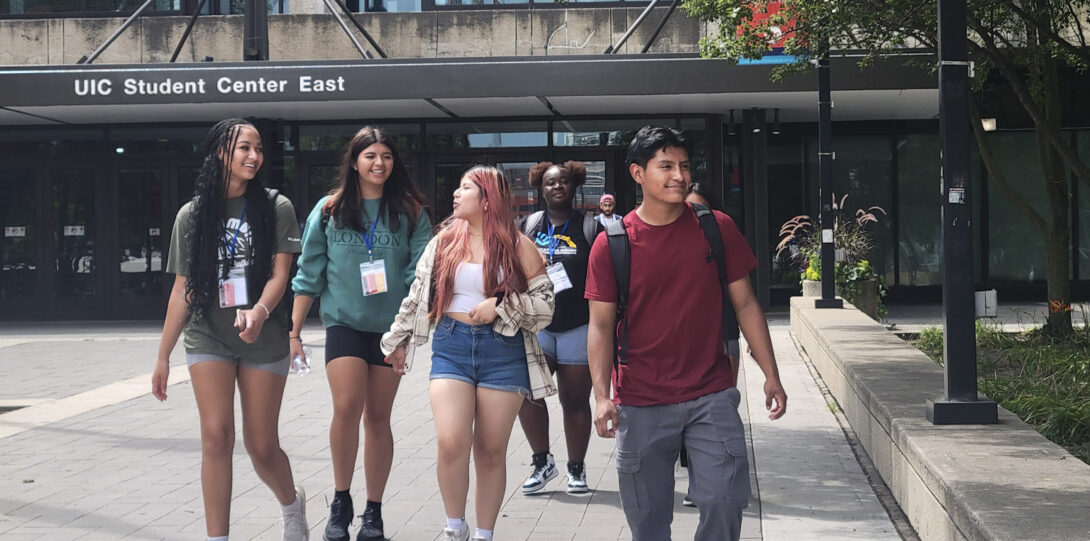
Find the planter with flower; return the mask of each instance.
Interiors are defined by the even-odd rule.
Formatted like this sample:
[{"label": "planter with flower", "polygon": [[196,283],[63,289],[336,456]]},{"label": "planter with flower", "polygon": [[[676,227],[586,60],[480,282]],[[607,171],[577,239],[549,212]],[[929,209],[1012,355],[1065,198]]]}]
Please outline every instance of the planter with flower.
[{"label": "planter with flower", "polygon": [[[836,293],[875,320],[880,320],[886,313],[882,300],[885,290],[881,277],[872,268],[869,258],[874,247],[873,234],[866,228],[869,224],[878,222],[878,215],[885,215],[884,209],[875,205],[865,209],[859,208],[850,218],[843,210],[848,197],[844,195],[838,202],[834,196],[833,244],[836,253],[835,272]],[[821,296],[820,232],[813,224],[809,216],[799,215],[785,222],[780,231],[781,240],[777,247],[776,256],[786,253],[799,267],[804,296]]]}]

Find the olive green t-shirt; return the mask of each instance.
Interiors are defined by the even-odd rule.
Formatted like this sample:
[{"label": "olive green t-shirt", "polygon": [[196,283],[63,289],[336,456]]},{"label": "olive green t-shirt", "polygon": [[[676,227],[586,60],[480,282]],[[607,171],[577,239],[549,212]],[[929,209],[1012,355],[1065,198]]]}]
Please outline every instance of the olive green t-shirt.
[{"label": "olive green t-shirt", "polygon": [[[278,318],[270,318],[265,322],[257,339],[253,344],[247,344],[238,337],[239,331],[234,325],[236,309],[251,309],[259,298],[250,298],[245,306],[220,308],[218,301],[200,323],[186,323],[183,343],[187,354],[208,354],[233,358],[237,357],[258,363],[265,363],[285,361],[289,353],[287,325]],[[225,210],[225,242],[234,248],[234,262],[226,262],[221,259],[220,264],[244,266],[251,248],[251,235],[247,216],[243,217],[245,202],[243,197],[227,199]],[[166,272],[187,277],[190,258],[186,238],[193,228],[193,206],[191,201],[181,208],[175,220],[167,262]],[[300,253],[300,234],[292,203],[285,196],[277,195],[274,205],[276,217],[276,229],[274,253]]]}]

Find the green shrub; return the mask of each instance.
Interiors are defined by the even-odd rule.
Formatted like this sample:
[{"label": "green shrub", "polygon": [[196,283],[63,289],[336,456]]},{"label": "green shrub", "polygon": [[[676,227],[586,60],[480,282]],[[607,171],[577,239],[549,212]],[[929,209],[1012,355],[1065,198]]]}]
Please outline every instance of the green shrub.
[{"label": "green shrub", "polygon": [[[1071,338],[1064,340],[1053,338],[1037,329],[1021,333],[1004,333],[997,325],[978,321],[976,327],[979,390],[1034,427],[1044,436],[1067,449],[1080,459],[1090,463],[1090,329],[1082,327]],[[923,327],[913,344],[938,363],[942,363],[943,333],[939,327]]]}]

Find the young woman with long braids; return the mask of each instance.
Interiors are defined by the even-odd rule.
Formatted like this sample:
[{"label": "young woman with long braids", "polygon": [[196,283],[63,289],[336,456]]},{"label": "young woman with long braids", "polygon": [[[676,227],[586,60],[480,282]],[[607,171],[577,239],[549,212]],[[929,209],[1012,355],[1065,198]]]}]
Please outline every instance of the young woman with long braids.
[{"label": "young woman with long braids", "polygon": [[338,185],[330,195],[319,200],[306,221],[297,273],[292,283],[294,291],[293,328],[289,337],[293,356],[302,354],[301,330],[315,297],[321,296],[321,319],[325,328],[325,363],[334,408],[329,434],[335,489],[324,534],[325,541],[348,541],[354,509],[350,491],[359,445],[361,415],[365,430],[364,463],[367,502],[357,540],[368,541],[385,539],[380,505],[392,465],[394,446],[390,422],[391,410],[401,377],[384,360],[379,344],[383,332],[388,329],[413,280],[416,265],[431,235],[431,224],[424,210],[424,197],[413,183],[390,135],[380,129],[367,126],[358,131],[350,141],[342,159]]},{"label": "young woman with long braids", "polygon": [[187,363],[200,419],[202,451],[201,481],[208,540],[227,540],[232,488],[232,454],[234,446],[234,391],[237,384],[241,401],[244,443],[258,476],[270,488],[282,507],[285,541],[308,540],[309,534],[305,516],[305,494],[294,482],[289,461],[279,444],[278,421],[289,362],[287,303],[281,303],[288,281],[293,255],[299,251],[299,232],[292,204],[286,197],[268,192],[257,175],[263,161],[261,136],[253,125],[239,118],[218,122],[209,132],[207,153],[197,180],[194,198],[180,209],[174,227],[166,271],[176,276],[169,300],[157,361],[152,380],[152,395],[165,401],[170,354],[183,331]]},{"label": "young woman with long braids", "polygon": [[382,348],[396,371],[405,372],[417,347],[432,339],[432,361],[429,390],[438,445],[437,476],[447,518],[443,541],[466,541],[470,536],[464,513],[469,485],[469,463],[472,450],[476,471],[476,530],[473,540],[491,540],[506,487],[506,452],[514,421],[525,397],[539,399],[556,392],[535,333],[549,324],[553,310],[553,286],[545,272],[544,263],[533,242],[515,229],[510,188],[501,171],[491,166],[475,166],[463,175],[453,197],[453,212],[428,245],[417,266],[415,279],[389,332],[382,337]]}]

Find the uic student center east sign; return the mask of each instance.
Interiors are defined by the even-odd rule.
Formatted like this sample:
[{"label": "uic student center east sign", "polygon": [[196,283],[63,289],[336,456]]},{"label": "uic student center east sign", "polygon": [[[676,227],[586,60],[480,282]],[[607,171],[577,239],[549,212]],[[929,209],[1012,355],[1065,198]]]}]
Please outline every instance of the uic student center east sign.
[{"label": "uic student center east sign", "polygon": [[[694,180],[713,186],[761,261],[752,278],[762,301],[775,306],[798,291],[798,269],[774,253],[780,225],[790,217],[817,213],[817,80],[815,72],[772,83],[772,64],[744,64],[699,58],[697,44],[707,25],[675,12],[646,54],[641,52],[666,10],[658,7],[615,54],[608,54],[647,4],[634,2],[542,4],[462,5],[443,0],[385,1],[384,12],[358,12],[356,18],[387,56],[365,60],[321,1],[273,1],[267,20],[267,60],[244,62],[246,27],[262,17],[231,14],[232,2],[209,1],[174,63],[168,62],[198,3],[190,0],[159,0],[91,64],[77,64],[119,28],[127,13],[89,11],[107,4],[131,11],[141,2],[53,2],[0,0],[0,291],[0,320],[161,318],[171,283],[162,268],[176,210],[189,199],[202,157],[203,136],[214,121],[231,116],[254,117],[264,139],[267,181],[292,199],[300,220],[330,187],[346,142],[361,125],[376,124],[396,135],[403,159],[430,199],[433,216],[446,217],[459,174],[476,162],[498,163],[511,177],[521,215],[542,205],[527,181],[527,169],[538,161],[581,160],[590,173],[577,203],[592,209],[603,192],[616,194],[619,208],[627,213],[641,197],[624,164],[625,145],[637,128],[650,122],[684,129],[693,140]],[[832,59],[835,194],[848,196],[848,209],[878,205],[888,212],[874,228],[878,244],[872,262],[890,287],[890,299],[936,300],[940,299],[938,101],[935,78],[929,72],[892,60],[860,70],[852,57]],[[973,180],[977,285],[1000,288],[1000,297],[1044,300],[1045,257],[1043,240],[977,168]],[[1047,208],[1031,134],[1000,80],[991,83],[983,113],[999,120],[990,142],[1010,181],[1039,209]],[[1076,205],[1071,246],[1076,295],[1090,282],[1090,192],[1071,179]],[[1087,106],[1073,99],[1075,115],[1065,120],[1072,142],[1084,156],[1090,156]],[[375,9],[373,2],[349,2],[354,9]]]}]

